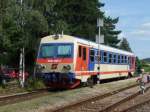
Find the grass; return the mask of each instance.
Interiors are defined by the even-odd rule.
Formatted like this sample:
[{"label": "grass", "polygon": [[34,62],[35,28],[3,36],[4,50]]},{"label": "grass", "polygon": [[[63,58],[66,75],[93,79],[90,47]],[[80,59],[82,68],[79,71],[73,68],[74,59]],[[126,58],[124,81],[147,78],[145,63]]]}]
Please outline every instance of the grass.
[{"label": "grass", "polygon": [[5,86],[5,87],[4,89],[1,85],[0,88],[0,96],[9,95],[18,93],[22,92],[26,92],[26,90],[22,88],[19,87],[18,82],[17,80],[15,80],[8,82]]},{"label": "grass", "polygon": [[142,66],[145,71],[146,72],[150,72],[150,63],[148,62],[143,62],[143,65]]},{"label": "grass", "polygon": [[21,88],[19,85],[19,84],[18,80],[14,80],[7,83],[5,87],[4,89],[1,85],[0,88],[0,96],[9,95],[23,92],[32,91],[37,89],[41,89],[46,87],[45,86],[42,80],[30,78],[27,80],[27,84],[25,88]]},{"label": "grass", "polygon": [[105,92],[116,90],[121,87],[122,88],[123,88],[136,83],[135,79],[132,79],[128,80],[124,80],[116,82],[114,82],[103,84],[97,85],[93,87],[95,88],[83,87],[85,88],[80,88],[72,90],[62,91],[54,93],[52,93],[50,92],[48,96],[45,96],[28,101],[23,102],[14,104],[1,107],[0,108],[0,112],[36,112],[41,112],[46,109],[49,109],[63,105],[68,104],[71,102],[74,102],[80,99],[102,93],[107,93]]},{"label": "grass", "polygon": [[150,72],[150,66],[146,66],[148,67],[144,67],[145,72]]}]

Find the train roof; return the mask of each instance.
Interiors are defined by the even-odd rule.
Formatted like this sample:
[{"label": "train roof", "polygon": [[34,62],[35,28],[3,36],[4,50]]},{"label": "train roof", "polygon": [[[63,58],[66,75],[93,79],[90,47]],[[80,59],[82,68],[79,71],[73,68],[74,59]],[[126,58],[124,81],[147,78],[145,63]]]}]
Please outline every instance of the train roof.
[{"label": "train roof", "polygon": [[[58,35],[61,37],[58,39],[54,39],[52,38],[56,35],[52,35],[44,37],[41,39],[41,43],[56,43],[54,42],[58,43],[62,42],[67,43],[71,42],[76,43],[87,45],[94,48],[98,49],[98,44],[92,41],[81,38],[75,36],[63,35],[64,36]],[[100,44],[100,49],[103,50],[111,52],[118,53],[122,54],[135,56],[134,53],[128,52],[129,51],[122,50],[112,47]]]}]

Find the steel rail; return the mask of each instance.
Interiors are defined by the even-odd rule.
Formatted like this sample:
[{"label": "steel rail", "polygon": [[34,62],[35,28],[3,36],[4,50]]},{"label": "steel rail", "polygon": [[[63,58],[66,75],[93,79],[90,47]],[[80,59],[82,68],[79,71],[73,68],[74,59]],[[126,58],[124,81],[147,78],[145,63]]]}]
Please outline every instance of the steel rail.
[{"label": "steel rail", "polygon": [[40,89],[30,92],[19,93],[17,94],[5,96],[0,97],[0,106],[9,105],[7,104],[12,104],[24,101],[39,97],[42,95],[45,95],[49,93],[47,88],[43,89]]},{"label": "steel rail", "polygon": [[144,105],[150,102],[150,99],[149,99],[147,100],[146,100],[133,106],[127,108],[119,112],[127,112],[136,108]]},{"label": "steel rail", "polygon": [[48,110],[48,112],[50,111],[57,112],[62,112],[66,109],[69,109],[73,107],[80,106],[82,104],[90,102],[95,101],[98,99],[103,99],[110,96],[114,95],[125,90],[136,87],[137,86],[139,85],[137,84],[136,84],[126,87],[116,90],[106,93],[102,95],[98,95],[91,97],[90,97],[86,99],[81,100],[77,102],[71,103],[68,105],[56,108],[52,110]]},{"label": "steel rail", "polygon": [[[113,104],[110,106],[98,112],[110,112],[111,110],[112,109],[113,109],[126,102],[130,100],[135,98],[136,97],[141,94],[140,90],[137,91],[137,92],[125,98],[120,101],[116,102],[118,103]],[[147,90],[150,89],[150,87],[147,87]],[[124,112],[128,111],[126,110],[122,111]],[[140,104],[139,103],[139,105],[140,105]],[[133,106],[133,108],[134,108],[134,107]],[[129,107],[129,109],[130,109],[130,108]]]}]

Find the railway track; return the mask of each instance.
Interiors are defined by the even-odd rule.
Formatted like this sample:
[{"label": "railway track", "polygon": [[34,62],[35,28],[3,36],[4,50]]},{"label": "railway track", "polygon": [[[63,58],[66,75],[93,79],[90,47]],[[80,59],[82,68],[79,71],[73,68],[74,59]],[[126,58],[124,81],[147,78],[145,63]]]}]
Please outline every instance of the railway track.
[{"label": "railway track", "polygon": [[34,98],[40,97],[44,95],[48,95],[49,93],[47,88],[43,89],[40,89],[35,91],[29,92],[20,93],[12,95],[4,96],[0,97],[0,106],[2,106],[15,103],[21,102],[26,100],[30,100]]},{"label": "railway track", "polygon": [[137,97],[137,98],[134,99],[127,102],[128,103],[123,104],[124,106],[123,107],[125,108],[122,108],[122,106],[118,108],[121,108],[117,110],[120,110],[117,112],[134,112],[136,109],[136,112],[140,111],[138,112],[140,112],[144,110],[146,110],[146,112],[148,112],[150,108],[149,109],[150,101],[150,90],[148,89],[145,94],[142,95]]},{"label": "railway track", "polygon": [[150,99],[147,100],[141,103],[128,108],[122,111],[119,112],[129,112],[134,110],[140,107],[150,103]]},{"label": "railway track", "polygon": [[[109,105],[108,107],[101,109],[95,108],[98,107],[100,106],[98,105],[103,105],[101,102],[100,104],[96,102],[99,100],[103,100],[114,95],[116,95],[120,93],[121,92],[126,91],[126,90],[135,88],[137,89],[138,87],[137,86],[139,85],[135,84],[134,85],[127,87],[117,90],[107,93],[103,95],[98,95],[93,97],[89,97],[88,99],[81,100],[77,102],[75,102],[69,105],[60,107],[55,109],[46,111],[47,112],[51,111],[56,112],[65,112],[65,111],[69,112],[69,111],[73,112],[73,110],[76,111],[80,112],[80,111],[84,112],[82,111],[86,112],[84,111],[89,112],[87,111],[91,112],[95,110],[98,110],[102,112],[104,111],[108,111],[110,109],[114,106],[115,106],[115,104],[113,105]],[[139,91],[137,92],[132,96],[129,94],[129,98],[127,99],[129,99],[138,95],[139,93]],[[117,102],[120,103],[124,101],[119,101],[121,102]]]}]

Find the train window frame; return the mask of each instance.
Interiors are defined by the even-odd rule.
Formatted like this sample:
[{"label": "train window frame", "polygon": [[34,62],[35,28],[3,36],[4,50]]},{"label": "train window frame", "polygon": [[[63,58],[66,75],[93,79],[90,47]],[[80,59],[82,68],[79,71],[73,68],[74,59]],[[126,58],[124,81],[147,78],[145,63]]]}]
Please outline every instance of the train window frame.
[{"label": "train window frame", "polygon": [[[103,59],[104,63],[107,63],[108,62],[108,58],[107,54],[108,54],[105,50],[103,53]],[[105,54],[106,54],[106,55],[105,56]]]},{"label": "train window frame", "polygon": [[79,52],[77,53],[79,53],[79,57],[82,57],[82,46],[79,46],[78,48]]},{"label": "train window frame", "polygon": [[85,47],[81,48],[83,49],[83,60],[86,61],[86,48]]},{"label": "train window frame", "polygon": [[90,49],[90,62],[94,62],[95,58],[95,53],[94,49]]}]

